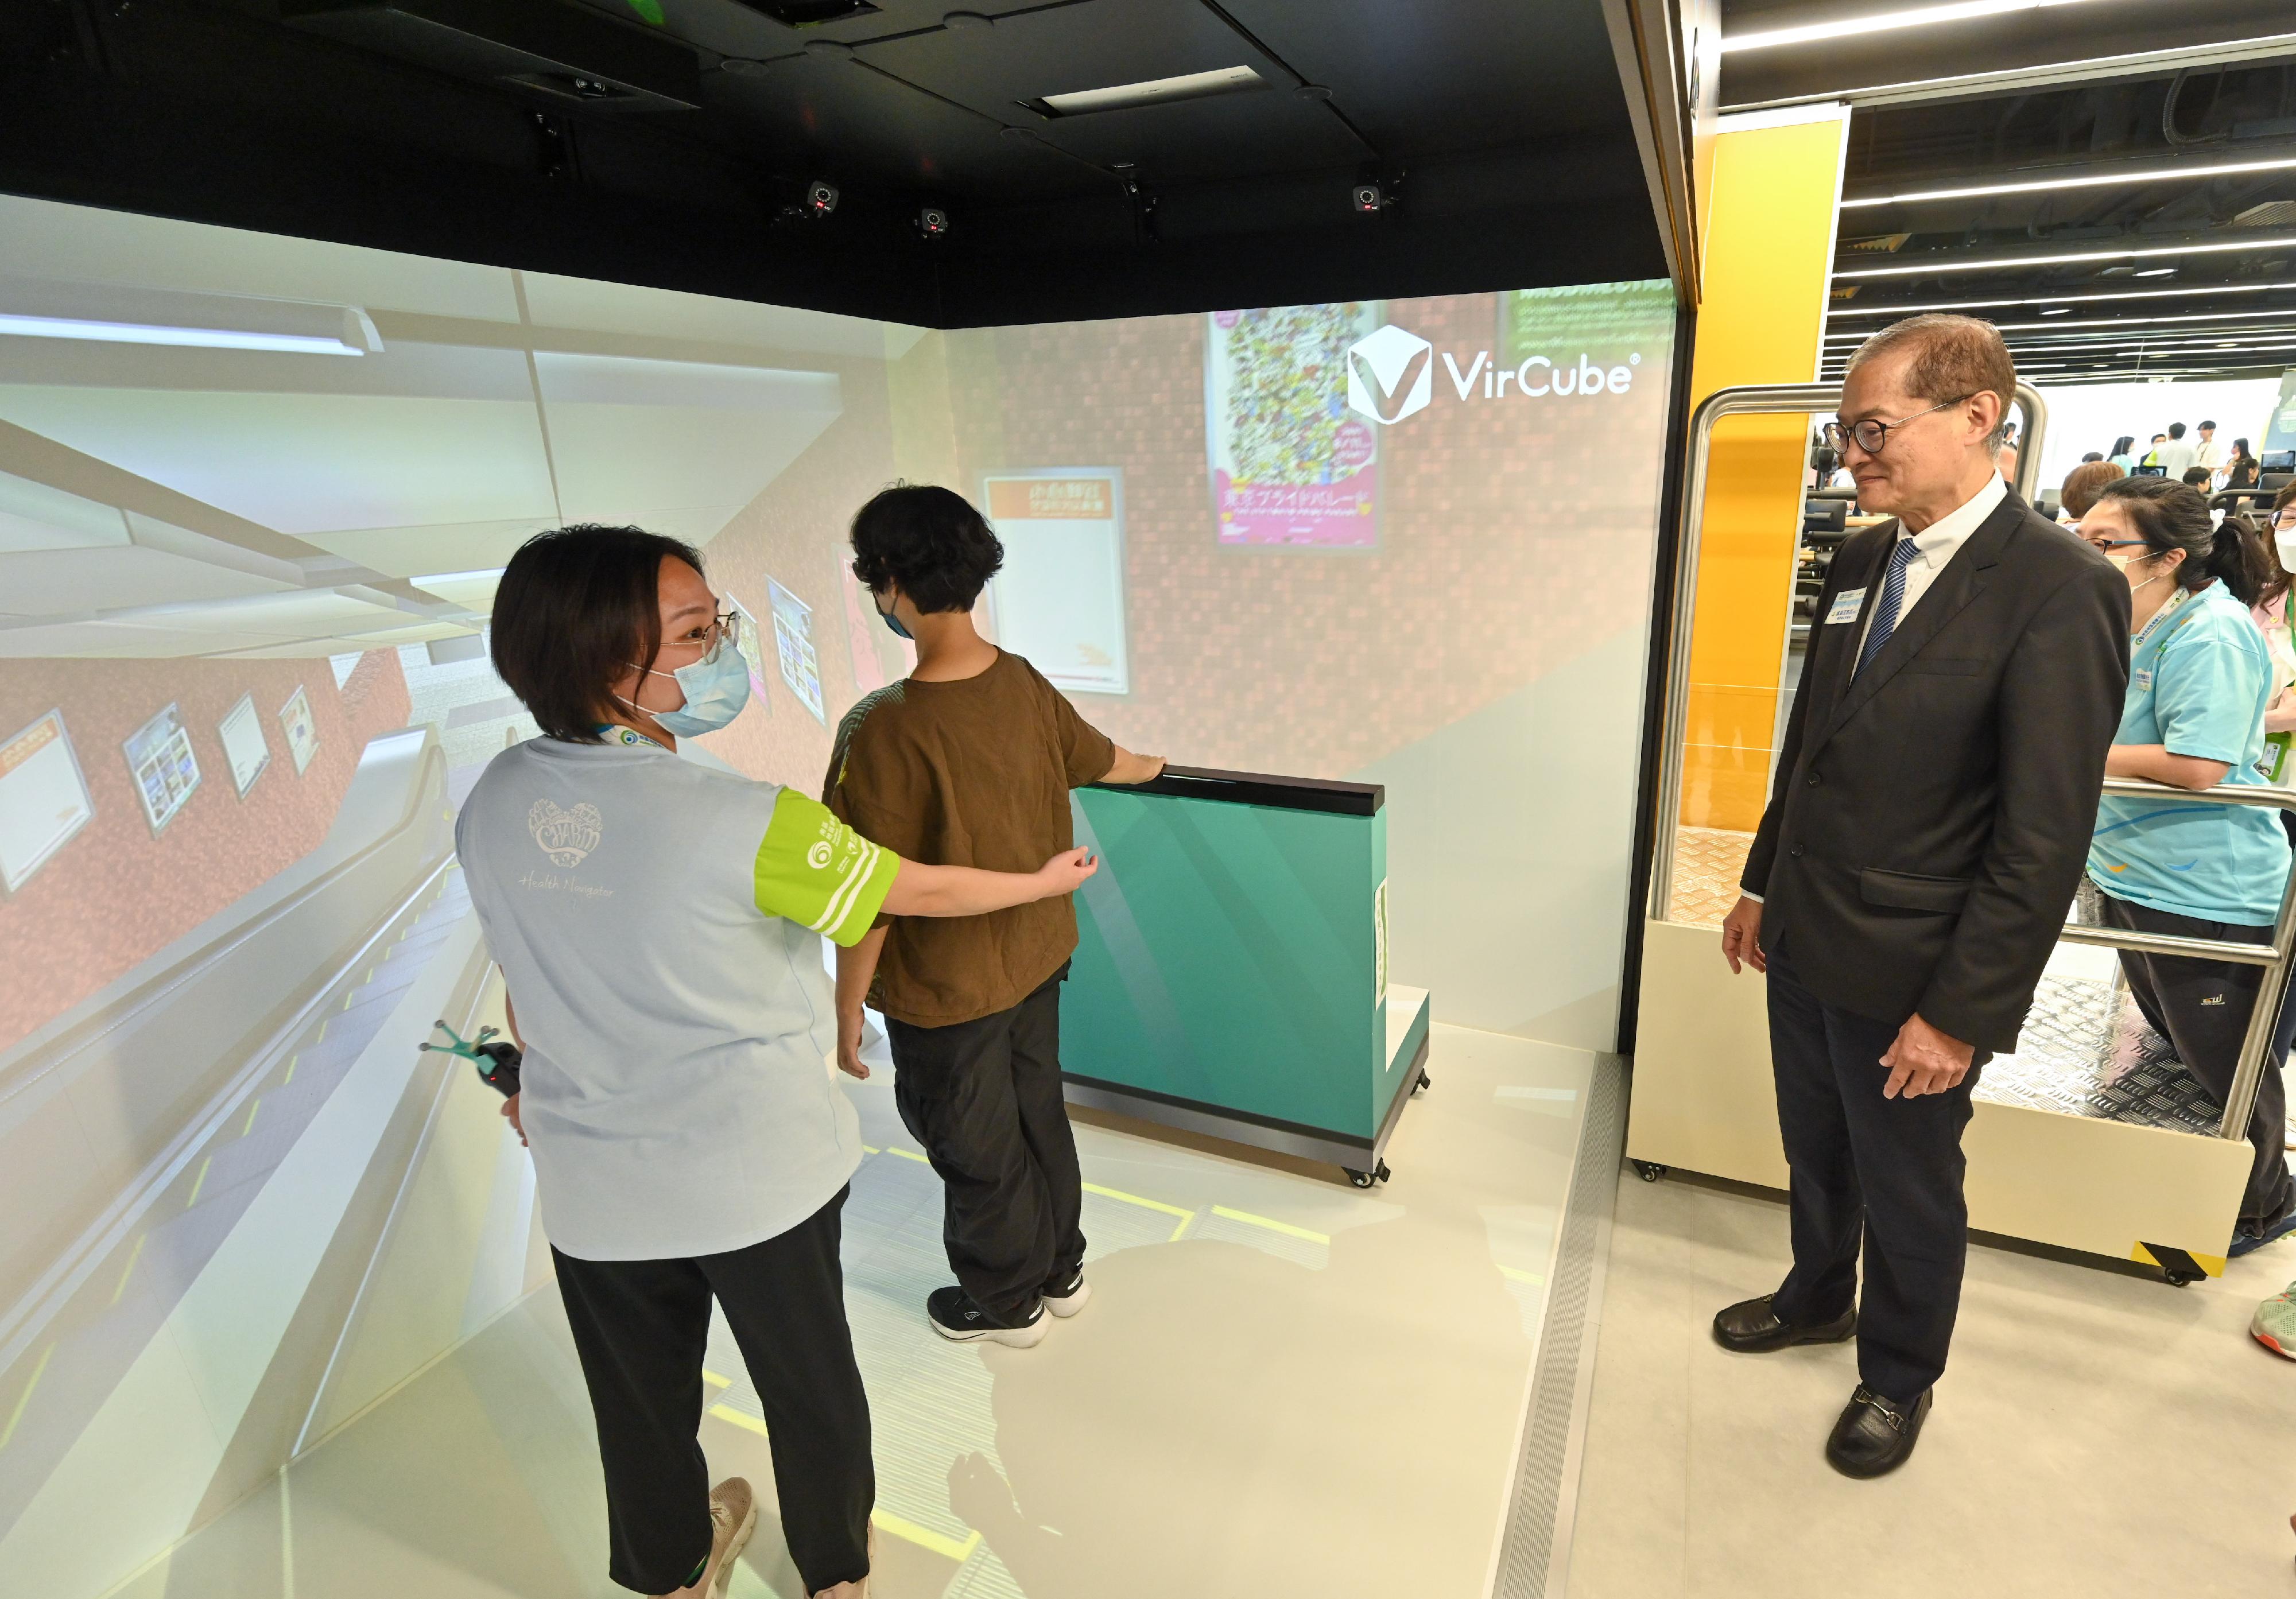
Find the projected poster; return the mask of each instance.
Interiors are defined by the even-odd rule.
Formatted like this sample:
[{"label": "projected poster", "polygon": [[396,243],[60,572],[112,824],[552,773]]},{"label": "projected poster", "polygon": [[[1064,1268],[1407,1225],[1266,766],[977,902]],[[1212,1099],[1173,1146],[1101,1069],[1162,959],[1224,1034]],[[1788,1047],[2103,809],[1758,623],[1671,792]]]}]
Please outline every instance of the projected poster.
[{"label": "projected poster", "polygon": [[237,792],[242,799],[267,765],[271,756],[251,693],[242,695],[219,724],[218,732]]},{"label": "projected poster", "polygon": [[0,885],[13,893],[94,816],[93,804],[59,711],[50,711],[0,744]]},{"label": "projected poster", "polygon": [[822,692],[817,653],[814,641],[811,608],[769,577],[768,580],[776,648],[782,676],[808,710],[825,726],[826,718]]},{"label": "projected poster", "polygon": [[299,685],[278,714],[299,777],[307,770],[316,751],[317,741],[314,718],[304,688]]},{"label": "projected poster", "polygon": [[762,630],[753,612],[729,591],[722,594],[723,603],[734,619],[733,640],[746,663],[752,689],[752,700],[765,714],[771,714],[771,700],[765,667],[767,659]]},{"label": "projected poster", "polygon": [[160,833],[184,805],[201,780],[199,767],[176,705],[170,703],[124,742],[124,751],[153,834]]},{"label": "projected poster", "polygon": [[1004,565],[992,585],[1000,645],[1028,660],[1050,683],[1064,691],[1118,694],[1129,693],[1120,473],[1113,468],[1079,468],[988,475],[982,480],[987,514],[1005,552]]},{"label": "projected poster", "polygon": [[[1378,422],[1350,405],[1350,362],[1384,320],[1381,301],[1211,313],[1206,323],[1204,360],[1209,460],[1220,545],[1369,548],[1378,545]],[[1382,362],[1383,348],[1361,353],[1368,381],[1361,380],[1374,414],[1395,421],[1422,404],[1429,355],[1423,340],[1407,335],[1398,342],[1401,362]]]}]

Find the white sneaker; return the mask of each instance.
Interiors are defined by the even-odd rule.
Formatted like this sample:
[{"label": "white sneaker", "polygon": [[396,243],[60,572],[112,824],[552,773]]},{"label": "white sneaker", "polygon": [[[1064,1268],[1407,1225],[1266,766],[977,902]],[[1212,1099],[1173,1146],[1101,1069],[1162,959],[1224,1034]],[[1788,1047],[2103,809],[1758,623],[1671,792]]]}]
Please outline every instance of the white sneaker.
[{"label": "white sneaker", "polygon": [[713,1525],[713,1544],[709,1560],[695,1581],[662,1599],[715,1599],[725,1592],[737,1558],[756,1528],[757,1512],[752,1489],[745,1479],[734,1476],[718,1484],[710,1493],[710,1514]]},{"label": "white sneaker", "polygon": [[1063,1288],[1046,1291],[1042,1297],[1044,1307],[1054,1316],[1064,1319],[1077,1316],[1090,1300],[1092,1291],[1080,1268]]}]

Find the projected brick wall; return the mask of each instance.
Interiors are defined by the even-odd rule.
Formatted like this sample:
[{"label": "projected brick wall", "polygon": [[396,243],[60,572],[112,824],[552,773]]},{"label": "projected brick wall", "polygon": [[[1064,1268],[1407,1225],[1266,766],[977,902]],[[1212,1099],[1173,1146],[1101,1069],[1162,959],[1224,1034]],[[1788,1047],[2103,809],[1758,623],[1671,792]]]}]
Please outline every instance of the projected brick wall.
[{"label": "projected brick wall", "polygon": [[[93,802],[93,818],[0,907],[0,1043],[4,1051],[307,855],[327,833],[367,740],[407,722],[407,686],[395,650],[368,652],[340,689],[326,659],[253,661],[86,660],[12,660],[0,674],[0,738],[60,709]],[[122,744],[171,702],[177,705],[200,770],[201,783],[159,833],[153,834]],[[243,694],[251,694],[272,758],[242,799],[226,758],[217,726]],[[299,685],[308,698],[318,749],[299,777],[277,714]]]},{"label": "projected brick wall", "polygon": [[[967,332],[949,335],[951,401],[964,492],[977,499],[982,471],[1111,465],[1123,471],[1130,694],[1078,696],[1080,709],[1121,742],[1191,763],[1336,777],[1462,718],[1603,639],[1644,624],[1669,346],[1660,322],[1628,392],[1587,398],[1459,398],[1439,357],[1449,350],[1464,365],[1497,339],[1496,296],[1390,301],[1387,319],[1431,340],[1438,353],[1429,409],[1382,430],[1381,544],[1373,552],[1218,545],[1206,444],[1201,316]],[[1549,352],[1558,363],[1580,353],[1557,341]]]}]

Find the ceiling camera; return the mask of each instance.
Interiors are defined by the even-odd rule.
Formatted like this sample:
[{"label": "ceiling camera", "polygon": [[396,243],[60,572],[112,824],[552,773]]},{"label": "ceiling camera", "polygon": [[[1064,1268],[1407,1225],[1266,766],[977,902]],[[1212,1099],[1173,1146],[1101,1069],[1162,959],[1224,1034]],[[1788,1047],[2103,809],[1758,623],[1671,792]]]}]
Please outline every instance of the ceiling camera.
[{"label": "ceiling camera", "polygon": [[827,180],[816,178],[808,184],[805,199],[805,209],[815,217],[825,217],[835,210],[839,202],[840,195],[838,188]]},{"label": "ceiling camera", "polygon": [[920,234],[928,240],[944,238],[949,231],[950,220],[947,212],[939,207],[925,206],[915,215],[914,223]]}]

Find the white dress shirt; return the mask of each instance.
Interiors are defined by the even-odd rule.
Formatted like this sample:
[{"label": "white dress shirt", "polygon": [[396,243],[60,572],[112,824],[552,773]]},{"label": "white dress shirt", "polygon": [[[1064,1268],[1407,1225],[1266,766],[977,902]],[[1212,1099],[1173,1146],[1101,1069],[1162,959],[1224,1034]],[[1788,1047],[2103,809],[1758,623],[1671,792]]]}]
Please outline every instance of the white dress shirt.
[{"label": "white dress shirt", "polygon": [[[1919,601],[1961,546],[2005,499],[2009,489],[1997,472],[1967,501],[1916,535],[1899,527],[1898,542],[1911,541],[1916,553],[1909,558],[1905,572],[1903,594],[1895,625],[1901,627]],[[1859,633],[1858,652],[1862,652],[1880,601],[1877,595],[1866,610]],[[1895,556],[1898,545],[1894,542],[1889,554],[1875,568],[1869,585],[1878,586],[1885,580],[1890,560]],[[1741,889],[1743,898],[1762,904],[1764,896]]]},{"label": "white dress shirt", "polygon": [[2195,449],[2194,464],[2210,468],[2213,471],[2224,465],[2226,458],[2227,447],[2213,439],[2200,440]]},{"label": "white dress shirt", "polygon": [[[1938,575],[1969,537],[2000,504],[2008,492],[2006,483],[1997,472],[1967,501],[1917,535],[1900,528],[1899,542],[1910,541],[1916,550],[1906,567],[1903,594],[1896,623],[1901,625]],[[1861,653],[1879,603],[1878,595],[1868,610],[1858,636]],[[1874,570],[1871,582],[1877,586],[1885,580],[1890,558],[1895,557],[1896,545]]]}]

